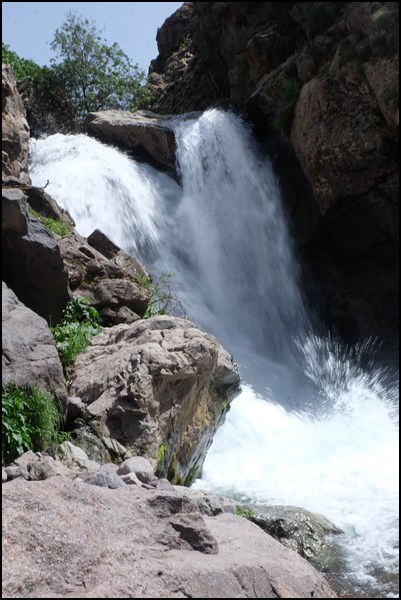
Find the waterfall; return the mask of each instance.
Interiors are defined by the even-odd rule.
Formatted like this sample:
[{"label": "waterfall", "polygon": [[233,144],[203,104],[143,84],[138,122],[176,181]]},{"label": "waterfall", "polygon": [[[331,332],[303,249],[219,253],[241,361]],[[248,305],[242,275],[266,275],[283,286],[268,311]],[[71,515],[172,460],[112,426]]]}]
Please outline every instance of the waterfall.
[{"label": "waterfall", "polygon": [[374,342],[368,342],[354,349],[344,348],[338,340],[313,333],[299,288],[297,265],[280,202],[280,191],[269,161],[259,153],[246,125],[234,115],[213,109],[194,119],[176,119],[177,155],[181,186],[167,175],[130,159],[127,155],[83,135],[73,136],[56,135],[31,142],[30,172],[34,185],[42,186],[49,179],[47,190],[74,218],[81,235],[89,235],[97,226],[122,248],[139,258],[153,275],[174,272],[174,288],[191,320],[217,337],[234,355],[243,377],[243,392],[233,403],[225,424],[217,433],[196,486],[257,502],[298,505],[323,514],[345,531],[338,541],[341,550],[345,577],[353,593],[358,590],[366,597],[397,597],[398,457],[397,389],[389,374],[368,358],[374,354]]}]

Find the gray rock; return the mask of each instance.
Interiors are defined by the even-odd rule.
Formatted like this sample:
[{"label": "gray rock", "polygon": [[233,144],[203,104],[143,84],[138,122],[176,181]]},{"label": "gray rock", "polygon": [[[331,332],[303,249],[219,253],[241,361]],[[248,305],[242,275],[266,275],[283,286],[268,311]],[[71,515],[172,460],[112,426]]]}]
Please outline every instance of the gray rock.
[{"label": "gray rock", "polygon": [[40,453],[35,453],[28,451],[14,461],[18,468],[23,478],[30,481],[43,480],[56,476],[69,477],[73,475],[69,469],[59,461],[48,455]]},{"label": "gray rock", "polygon": [[13,188],[3,188],[2,195],[3,218],[2,225],[3,279],[23,303],[54,325],[61,317],[62,312],[71,296],[68,284],[68,274],[62,259],[57,241],[45,226],[40,223],[36,218],[30,217],[26,209],[26,198],[21,190]]},{"label": "gray rock", "polygon": [[37,386],[50,391],[61,399],[65,399],[67,395],[62,367],[53,337],[45,320],[21,303],[12,290],[11,291],[3,281],[2,289],[2,383],[13,381],[17,386]]},{"label": "gray rock", "polygon": [[127,325],[121,325],[101,331],[92,341],[91,345],[75,362],[72,375],[71,394],[79,396],[86,405],[85,417],[98,434],[117,439],[132,453],[157,461],[157,476],[167,477],[175,483],[189,483],[199,471],[215,431],[225,418],[225,407],[239,391],[239,375],[231,357],[212,336],[201,331],[188,321],[174,317],[160,316]]},{"label": "gray rock", "polygon": [[134,113],[118,110],[109,110],[88,114],[85,119],[84,126],[88,133],[104,142],[109,143],[130,151],[135,157],[154,164],[159,167],[175,172],[175,140],[173,130],[169,122],[168,117],[155,114],[149,111],[138,111]]},{"label": "gray rock", "polygon": [[213,493],[180,486],[174,486],[179,492],[181,494],[188,497],[197,504],[201,513],[208,516],[215,516],[227,512],[234,513],[238,503],[230,499]]},{"label": "gray rock", "polygon": [[156,482],[158,478],[154,474],[154,469],[151,463],[146,459],[142,457],[136,456],[138,457],[133,457],[126,460],[121,464],[118,470],[118,475],[126,475],[132,473],[134,473],[141,483],[151,484]]},{"label": "gray rock", "polygon": [[196,505],[174,491],[146,490],[136,486],[125,486],[115,490],[88,485],[81,481],[58,478],[40,482],[27,482],[20,478],[8,483],[3,489],[3,597],[50,597],[191,598],[331,598],[336,596],[319,573],[305,560],[273,539],[247,520],[228,514],[203,518]]},{"label": "gray rock", "polygon": [[10,465],[6,467],[5,470],[7,476],[7,480],[11,480],[21,476],[21,472],[18,466],[12,465]]},{"label": "gray rock", "polygon": [[319,564],[320,558],[324,553],[325,547],[327,543],[327,535],[343,533],[336,526],[323,516],[298,507],[286,506],[241,505],[245,509],[251,510],[253,515],[250,520],[259,526],[268,533],[287,547],[292,549],[305,558]]},{"label": "gray rock", "polygon": [[2,469],[2,483],[5,483],[7,481],[8,477],[7,473],[5,469]]},{"label": "gray rock", "polygon": [[64,464],[73,469],[82,468],[87,469],[98,470],[99,464],[92,460],[90,460],[86,453],[79,447],[73,444],[69,441],[65,441],[54,450],[55,454]]},{"label": "gray rock", "polygon": [[85,483],[96,486],[109,488],[110,489],[116,489],[122,487],[126,485],[122,478],[115,473],[111,473],[100,469],[97,473],[91,474],[84,478]]},{"label": "gray rock", "polygon": [[85,406],[81,399],[78,397],[73,397],[69,396],[67,400],[66,407],[66,418],[72,421],[80,417]]},{"label": "gray rock", "polygon": [[110,462],[112,458],[109,452],[99,437],[90,426],[86,425],[83,422],[78,425],[80,426],[71,432],[71,436],[73,443],[84,451],[90,459],[100,464],[106,462]]}]

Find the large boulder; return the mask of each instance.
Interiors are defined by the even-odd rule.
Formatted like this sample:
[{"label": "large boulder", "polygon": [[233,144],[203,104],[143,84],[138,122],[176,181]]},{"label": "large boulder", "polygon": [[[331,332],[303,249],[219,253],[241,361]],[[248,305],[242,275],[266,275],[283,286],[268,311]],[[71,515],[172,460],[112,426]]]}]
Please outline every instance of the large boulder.
[{"label": "large boulder", "polygon": [[175,172],[175,140],[173,130],[168,117],[158,115],[149,111],[138,111],[134,113],[118,110],[108,110],[88,114],[85,119],[84,126],[89,135],[93,136],[103,142],[112,144],[128,151],[139,160],[143,160],[163,169]]},{"label": "large boulder", "polygon": [[19,386],[36,386],[50,391],[63,401],[67,396],[67,391],[65,385],[62,366],[55,346],[53,337],[45,320],[21,303],[11,289],[3,282],[2,287],[2,379],[3,383],[12,382]]},{"label": "large boulder", "polygon": [[85,352],[76,359],[72,375],[71,395],[79,397],[86,405],[85,418],[100,435],[114,438],[133,453],[153,460],[157,465],[157,474],[173,481],[189,484],[199,473],[217,427],[223,422],[228,404],[239,391],[239,375],[231,357],[212,336],[201,331],[187,320],[165,316],[135,322],[131,325],[119,325],[99,333]]},{"label": "large boulder", "polygon": [[130,323],[136,320],[145,313],[149,300],[149,292],[138,282],[148,277],[142,265],[134,258],[118,248],[101,231],[95,230],[87,240],[74,231],[59,240],[60,251],[68,271],[69,283],[74,295],[88,297],[99,312],[106,326],[124,323]]},{"label": "large boulder", "polygon": [[325,558],[328,553],[328,543],[327,536],[343,533],[336,526],[323,516],[298,507],[288,506],[271,506],[252,505],[242,506],[243,510],[250,510],[250,520],[287,547],[292,549],[316,565],[323,567]]},{"label": "large boulder", "polygon": [[173,490],[147,489],[137,486],[124,486],[114,490],[54,476],[51,480],[34,482],[18,478],[5,484],[3,491],[3,597],[58,597],[183,598],[336,598],[335,594],[315,569],[305,560],[273,539],[247,520],[228,514],[212,517],[202,517],[196,505]]},{"label": "large boulder", "polygon": [[26,201],[26,196],[21,188],[3,188],[2,195],[2,272],[4,281],[10,286],[23,303],[44,318],[50,323],[54,324],[61,318],[62,312],[71,296],[68,281],[68,274],[63,261],[57,241],[47,228],[29,214]]},{"label": "large boulder", "polygon": [[9,65],[2,64],[2,173],[6,176],[12,176],[20,178],[24,183],[30,183],[30,178],[28,174],[29,128],[27,121],[25,109],[21,98],[18,92],[15,75],[12,69]]}]

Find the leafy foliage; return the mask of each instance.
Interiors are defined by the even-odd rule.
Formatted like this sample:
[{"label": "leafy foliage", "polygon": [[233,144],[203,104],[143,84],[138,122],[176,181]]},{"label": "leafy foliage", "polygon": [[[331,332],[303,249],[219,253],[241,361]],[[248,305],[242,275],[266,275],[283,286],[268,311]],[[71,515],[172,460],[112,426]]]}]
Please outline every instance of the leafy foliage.
[{"label": "leafy foliage", "polygon": [[186,316],[181,302],[171,288],[171,282],[174,274],[170,272],[161,275],[154,281],[147,275],[142,275],[137,278],[138,284],[148,290],[149,294],[149,303],[143,318],[149,318],[153,316],[160,315],[173,314],[185,318]]},{"label": "leafy foliage", "polygon": [[92,337],[100,331],[100,316],[98,312],[91,304],[90,299],[83,297],[79,297],[70,301],[63,313],[63,320],[55,327],[51,328],[55,342],[56,347],[59,353],[61,361],[65,369],[71,366],[78,354],[84,351],[89,344]]},{"label": "leafy foliage", "polygon": [[251,509],[247,509],[238,505],[237,505],[234,512],[235,512],[236,515],[247,519],[250,520],[253,518],[253,512]]},{"label": "leafy foliage", "polygon": [[60,236],[67,236],[70,230],[65,224],[58,220],[51,217],[44,216],[40,215],[36,210],[30,209],[33,216],[36,218],[52,232]]},{"label": "leafy foliage", "polygon": [[141,97],[142,84],[145,79],[145,73],[139,69],[138,64],[133,64],[116,42],[110,45],[101,36],[94,22],[71,11],[67,13],[66,20],[60,29],[56,30],[51,46],[52,50],[56,52],[57,58],[51,60],[53,70],[63,82],[72,103],[78,114],[82,117],[88,112],[109,109],[129,109],[136,98]]},{"label": "leafy foliage", "polygon": [[54,93],[55,98],[62,87],[62,83],[52,69],[48,67],[41,67],[36,63],[34,61],[22,58],[15,52],[10,49],[9,45],[2,42],[2,62],[9,65],[13,68],[17,81],[28,79]]},{"label": "leafy foliage", "polygon": [[66,435],[59,431],[63,421],[59,407],[51,394],[36,387],[30,391],[10,383],[2,386],[2,450],[3,460],[8,464],[25,451],[30,449],[36,451],[45,449],[64,440]]}]

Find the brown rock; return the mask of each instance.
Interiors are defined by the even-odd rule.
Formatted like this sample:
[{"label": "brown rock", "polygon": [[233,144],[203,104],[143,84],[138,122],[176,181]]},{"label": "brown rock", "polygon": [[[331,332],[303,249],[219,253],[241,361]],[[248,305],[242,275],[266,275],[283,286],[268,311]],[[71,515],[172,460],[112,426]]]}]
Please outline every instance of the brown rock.
[{"label": "brown rock", "polygon": [[221,515],[217,517],[202,517],[195,505],[174,491],[146,490],[137,486],[125,486],[118,489],[107,489],[61,478],[38,482],[27,482],[20,478],[6,484],[3,489],[3,597],[53,597],[214,598],[311,598],[337,597],[321,576],[306,561],[271,538],[247,520],[231,515]]},{"label": "brown rock", "polygon": [[70,286],[76,296],[88,297],[99,312],[105,325],[133,322],[145,313],[149,299],[148,291],[138,283],[138,278],[146,276],[146,272],[137,260],[118,248],[101,232],[93,233],[90,237],[92,245],[74,230],[68,235],[59,240],[61,254],[68,270]]},{"label": "brown rock", "polygon": [[175,481],[192,481],[200,470],[214,433],[224,419],[225,406],[239,391],[239,376],[230,356],[213,337],[199,330],[189,321],[173,317],[161,316],[127,325],[120,325],[101,332],[95,337],[86,352],[78,357],[73,368],[71,394],[79,396],[86,405],[86,417],[99,434],[115,438],[134,454],[158,461],[157,474]]},{"label": "brown rock", "polygon": [[138,111],[134,113],[116,110],[110,110],[94,113],[90,113],[85,117],[84,125],[89,135],[96,137],[103,142],[112,144],[129,151],[137,158],[154,164],[160,168],[175,172],[175,140],[173,130],[169,125],[167,117],[158,115],[149,111]]}]

